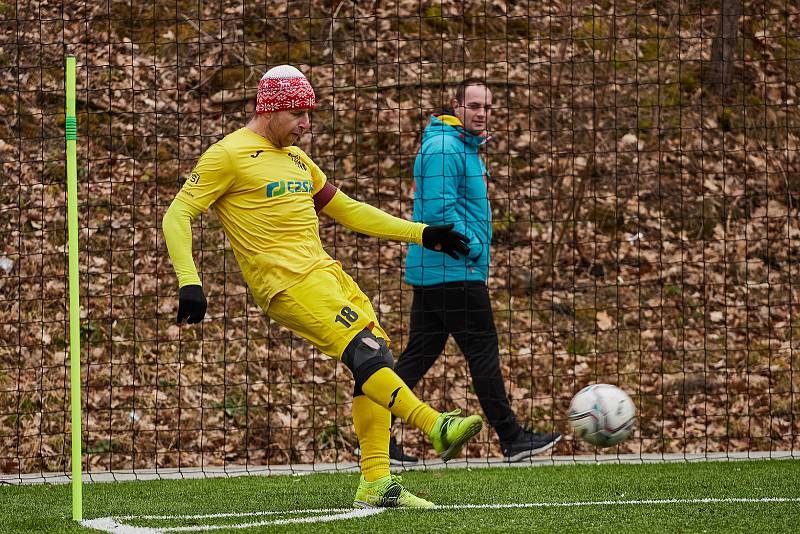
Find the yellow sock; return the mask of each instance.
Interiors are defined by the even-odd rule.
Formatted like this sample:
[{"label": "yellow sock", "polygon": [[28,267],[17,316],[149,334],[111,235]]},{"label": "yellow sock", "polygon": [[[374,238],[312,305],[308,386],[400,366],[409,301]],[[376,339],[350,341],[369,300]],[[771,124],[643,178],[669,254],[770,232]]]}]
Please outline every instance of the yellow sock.
[{"label": "yellow sock", "polygon": [[364,395],[359,395],[353,398],[352,415],[355,430],[359,440],[359,446],[361,450],[361,470],[365,480],[371,482],[389,475],[390,471],[389,467],[390,463],[388,448],[390,436],[391,415],[388,410],[377,404]]},{"label": "yellow sock", "polygon": [[381,368],[366,380],[362,387],[362,391],[377,404],[388,409],[393,414],[429,435],[432,428],[440,413],[420,401],[392,369],[388,368]]}]

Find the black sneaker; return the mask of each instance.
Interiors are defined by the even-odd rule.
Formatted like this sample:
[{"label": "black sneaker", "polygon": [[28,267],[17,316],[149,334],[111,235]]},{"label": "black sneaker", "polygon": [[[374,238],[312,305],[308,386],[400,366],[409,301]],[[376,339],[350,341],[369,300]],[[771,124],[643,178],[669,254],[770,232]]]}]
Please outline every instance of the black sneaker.
[{"label": "black sneaker", "polygon": [[517,462],[535,455],[550,449],[562,438],[561,434],[557,432],[552,432],[542,433],[523,430],[516,439],[510,442],[502,442],[501,447],[506,461],[511,462]]},{"label": "black sneaker", "polygon": [[389,448],[390,464],[393,465],[414,464],[418,462],[418,458],[405,453],[394,437],[390,438]]},{"label": "black sneaker", "polygon": [[[389,447],[390,465],[401,466],[407,464],[414,464],[418,462],[418,458],[417,457],[406,454],[397,442],[395,437],[391,437],[390,440]],[[358,457],[362,456],[360,448],[356,448],[354,451],[354,455]]]}]

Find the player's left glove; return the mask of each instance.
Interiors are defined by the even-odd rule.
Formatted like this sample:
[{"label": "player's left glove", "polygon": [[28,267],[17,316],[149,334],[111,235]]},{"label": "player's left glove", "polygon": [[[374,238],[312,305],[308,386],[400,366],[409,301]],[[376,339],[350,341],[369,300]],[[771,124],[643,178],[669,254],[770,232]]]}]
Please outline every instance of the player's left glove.
[{"label": "player's left glove", "polygon": [[201,285],[187,285],[179,289],[179,305],[176,320],[176,324],[180,324],[186,319],[188,324],[195,324],[201,322],[205,315],[207,308],[207,301]]},{"label": "player's left glove", "polygon": [[446,253],[454,259],[459,259],[458,253],[468,257],[470,249],[467,244],[470,241],[468,237],[458,232],[453,230],[454,224],[446,224],[444,225],[430,225],[425,227],[422,234],[422,243],[425,248],[432,250]]}]

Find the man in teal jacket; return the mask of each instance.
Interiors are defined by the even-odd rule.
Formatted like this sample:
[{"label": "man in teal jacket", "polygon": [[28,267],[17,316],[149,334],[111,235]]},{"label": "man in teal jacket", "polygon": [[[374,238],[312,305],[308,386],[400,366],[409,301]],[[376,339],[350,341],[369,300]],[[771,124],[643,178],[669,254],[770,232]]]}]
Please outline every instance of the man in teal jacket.
[{"label": "man in teal jacket", "polygon": [[[452,102],[452,113],[432,117],[425,131],[414,167],[414,200],[413,221],[431,224],[453,224],[455,230],[469,237],[469,252],[467,256],[441,254],[413,244],[408,247],[405,281],[414,287],[409,342],[394,370],[412,390],[444,350],[449,334],[453,336],[468,361],[474,387],[487,418],[498,434],[505,459],[518,461],[551,448],[562,437],[556,432],[541,433],[528,431],[520,426],[509,404],[499,363],[498,342],[487,285],[492,234],[491,211],[487,193],[488,171],[478,152],[480,146],[489,141],[486,132],[491,112],[492,92],[480,79],[468,79],[460,84]],[[393,442],[389,451],[393,460],[411,462],[417,459],[408,456]]]}]

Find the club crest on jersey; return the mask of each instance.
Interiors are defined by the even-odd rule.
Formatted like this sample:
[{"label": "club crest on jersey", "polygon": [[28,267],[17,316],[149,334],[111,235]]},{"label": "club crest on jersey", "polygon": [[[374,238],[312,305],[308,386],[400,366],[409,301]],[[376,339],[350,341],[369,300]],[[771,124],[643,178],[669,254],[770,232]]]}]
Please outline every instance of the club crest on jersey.
[{"label": "club crest on jersey", "polygon": [[311,181],[300,181],[294,180],[288,181],[280,180],[266,185],[266,198],[273,198],[289,193],[311,193],[313,189],[313,185]]},{"label": "club crest on jersey", "polygon": [[302,160],[299,155],[294,154],[291,152],[287,152],[288,157],[294,162],[294,164],[303,170],[306,171],[308,170],[307,166]]}]

